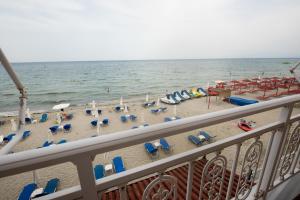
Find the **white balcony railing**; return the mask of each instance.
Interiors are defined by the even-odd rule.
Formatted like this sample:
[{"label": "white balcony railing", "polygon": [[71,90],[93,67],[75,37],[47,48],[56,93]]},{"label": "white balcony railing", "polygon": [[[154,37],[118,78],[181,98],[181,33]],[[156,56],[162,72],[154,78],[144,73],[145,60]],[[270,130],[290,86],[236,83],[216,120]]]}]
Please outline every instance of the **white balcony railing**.
[{"label": "white balcony railing", "polygon": [[[299,173],[299,154],[300,128],[298,124],[300,115],[291,116],[295,103],[300,102],[300,94],[260,103],[186,118],[166,123],[162,123],[139,129],[134,129],[77,141],[45,148],[37,149],[1,156],[0,163],[0,177],[4,177],[49,166],[67,162],[72,162],[77,168],[80,186],[74,186],[40,198],[41,199],[98,199],[102,193],[113,187],[119,188],[120,199],[127,199],[126,185],[134,180],[157,173],[161,174],[149,187],[167,179],[172,181],[172,177],[164,175],[165,171],[177,165],[189,163],[186,195],[186,199],[191,199],[194,168],[194,161],[207,155],[208,160],[202,174],[201,185],[199,189],[200,200],[202,194],[206,192],[212,197],[217,197],[224,181],[224,171],[228,167],[229,159],[222,154],[225,148],[234,148],[232,162],[230,166],[231,174],[227,188],[227,199],[267,198],[269,193],[282,183]],[[153,140],[213,125],[278,108],[282,109],[277,121],[257,128],[249,132],[233,136],[181,153],[134,168],[118,174],[114,174],[95,181],[92,162],[96,155]],[[233,179],[235,174],[240,175],[235,196],[232,196]],[[261,137],[269,134],[267,146],[262,142]],[[243,156],[239,155],[242,147],[247,148]],[[211,172],[211,165],[217,166],[216,170]],[[151,188],[147,188],[144,192],[145,197]],[[175,181],[173,190],[176,191],[177,186]],[[242,165],[238,164],[238,159],[242,160]]]}]

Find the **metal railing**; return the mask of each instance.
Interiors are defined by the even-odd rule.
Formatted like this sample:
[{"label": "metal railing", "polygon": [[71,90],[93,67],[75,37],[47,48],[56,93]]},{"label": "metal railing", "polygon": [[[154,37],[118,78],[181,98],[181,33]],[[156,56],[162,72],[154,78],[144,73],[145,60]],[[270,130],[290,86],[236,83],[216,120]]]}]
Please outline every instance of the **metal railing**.
[{"label": "metal railing", "polygon": [[[160,173],[156,180],[146,188],[143,197],[147,196],[149,191],[154,188],[155,184],[167,180],[174,181],[174,177],[167,176],[163,173],[170,168],[188,162],[188,177],[186,195],[186,199],[191,199],[193,180],[193,175],[195,168],[194,161],[202,157],[211,155],[203,170],[199,191],[200,199],[204,192],[217,197],[220,193],[224,180],[224,172],[228,167],[228,159],[222,154],[223,150],[229,147],[234,147],[233,162],[230,169],[231,175],[228,183],[226,199],[245,199],[249,198],[264,199],[273,189],[299,172],[299,158],[300,126],[296,124],[300,121],[300,115],[291,116],[295,103],[300,102],[300,94],[246,106],[229,109],[197,116],[190,117],[170,122],[158,124],[143,128],[128,130],[92,138],[88,138],[68,143],[1,156],[0,161],[0,177],[4,177],[49,166],[67,162],[72,162],[77,168],[80,186],[74,186],[40,198],[41,199],[97,199],[106,191],[113,187],[119,187],[120,199],[127,199],[126,185],[132,181],[156,173]],[[95,181],[92,162],[96,155],[153,140],[178,134],[185,132],[218,124],[239,118],[275,109],[282,108],[277,121],[242,134],[236,135],[184,152],[159,160],[116,174],[111,175]],[[234,177],[237,173],[239,176],[235,197],[231,195]],[[270,134],[268,143],[265,147],[260,138],[266,134]],[[246,151],[242,158],[240,155],[241,147],[245,147]],[[213,165],[218,166],[219,171],[210,171]],[[238,159],[244,159],[239,167]],[[218,190],[213,183],[218,182]],[[252,140],[250,145],[244,144]],[[172,189],[176,190],[176,183]],[[212,173],[215,176],[209,177]],[[260,167],[260,173],[257,172]]]}]

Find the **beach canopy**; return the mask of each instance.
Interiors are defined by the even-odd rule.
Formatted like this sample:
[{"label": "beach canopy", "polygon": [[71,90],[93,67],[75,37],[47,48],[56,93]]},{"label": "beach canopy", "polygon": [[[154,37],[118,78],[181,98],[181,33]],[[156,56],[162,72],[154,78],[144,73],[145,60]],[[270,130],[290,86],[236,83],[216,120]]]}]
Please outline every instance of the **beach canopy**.
[{"label": "beach canopy", "polygon": [[64,104],[60,104],[53,106],[52,110],[53,109],[54,110],[58,110],[62,109],[67,108],[70,106],[70,103],[66,103]]}]

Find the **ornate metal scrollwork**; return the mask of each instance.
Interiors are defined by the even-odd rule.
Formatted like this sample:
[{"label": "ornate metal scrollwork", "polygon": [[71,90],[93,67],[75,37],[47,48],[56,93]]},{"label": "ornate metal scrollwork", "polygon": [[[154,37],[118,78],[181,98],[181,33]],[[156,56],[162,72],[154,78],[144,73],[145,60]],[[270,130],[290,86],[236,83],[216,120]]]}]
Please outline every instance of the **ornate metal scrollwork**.
[{"label": "ornate metal scrollwork", "polygon": [[281,180],[283,180],[285,175],[287,174],[291,167],[297,151],[299,147],[300,139],[300,122],[293,130],[290,135],[286,144],[286,147],[285,152],[282,158],[281,166],[279,168],[279,175]]},{"label": "ornate metal scrollwork", "polygon": [[204,199],[203,194],[204,196],[204,193],[208,195],[208,199],[211,200],[220,199],[225,176],[225,174],[227,163],[227,159],[222,155],[220,155],[220,152],[217,152],[215,157],[208,161],[205,166],[202,173],[202,178],[201,182],[199,199]]},{"label": "ornate metal scrollwork", "polygon": [[251,191],[254,181],[258,167],[259,162],[262,151],[263,143],[258,139],[260,138],[256,138],[255,142],[251,144],[251,146],[247,149],[243,162],[241,172],[239,179],[236,195],[235,199],[243,200],[247,198]]},{"label": "ornate metal scrollwork", "polygon": [[[143,196],[142,200],[160,200],[177,199],[177,180],[175,177],[168,175],[164,175],[160,173],[158,177],[151,182],[146,188],[143,194]],[[164,187],[164,185],[168,185],[170,187]]]}]

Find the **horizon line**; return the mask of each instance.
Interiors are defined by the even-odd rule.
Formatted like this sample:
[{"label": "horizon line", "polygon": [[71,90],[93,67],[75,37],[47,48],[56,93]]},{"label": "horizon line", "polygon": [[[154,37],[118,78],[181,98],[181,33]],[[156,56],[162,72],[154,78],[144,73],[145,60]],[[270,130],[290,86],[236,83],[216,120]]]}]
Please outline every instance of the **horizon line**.
[{"label": "horizon line", "polygon": [[234,58],[178,58],[174,59],[170,58],[162,59],[119,59],[121,60],[115,59],[106,59],[100,60],[102,59],[96,60],[68,60],[44,61],[26,61],[10,62],[13,64],[33,63],[50,63],[69,62],[119,62],[137,61],[169,61],[192,60],[218,60],[237,59],[300,59],[300,57],[239,57],[241,58],[238,57]]}]

